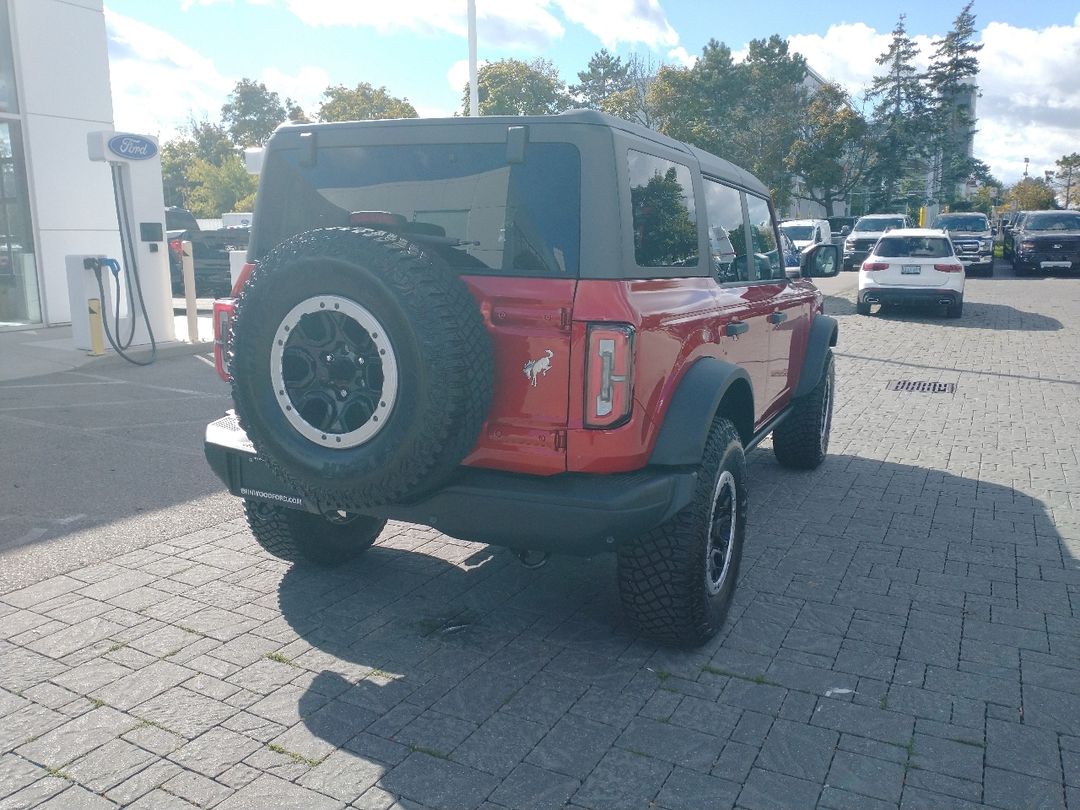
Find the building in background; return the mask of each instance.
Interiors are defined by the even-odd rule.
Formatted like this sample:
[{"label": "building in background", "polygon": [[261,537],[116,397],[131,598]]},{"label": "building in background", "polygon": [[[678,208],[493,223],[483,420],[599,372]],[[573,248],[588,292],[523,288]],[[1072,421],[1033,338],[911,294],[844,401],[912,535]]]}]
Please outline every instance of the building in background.
[{"label": "building in background", "polygon": [[119,239],[109,166],[88,160],[86,133],[114,128],[103,0],[0,0],[0,330],[70,322],[65,263],[66,254],[119,254]]}]

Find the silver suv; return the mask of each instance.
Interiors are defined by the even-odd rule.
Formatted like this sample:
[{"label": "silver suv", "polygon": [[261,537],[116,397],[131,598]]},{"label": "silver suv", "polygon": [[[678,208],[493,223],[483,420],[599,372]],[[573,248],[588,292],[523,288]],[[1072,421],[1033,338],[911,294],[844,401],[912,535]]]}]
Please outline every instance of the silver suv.
[{"label": "silver suv", "polygon": [[910,218],[904,214],[872,214],[859,217],[844,243],[843,270],[858,270],[880,237],[889,230],[913,227]]},{"label": "silver suv", "polygon": [[985,214],[974,212],[941,213],[935,220],[931,227],[947,231],[953,243],[956,252],[968,275],[984,274],[991,277],[993,273],[993,233],[988,219]]}]

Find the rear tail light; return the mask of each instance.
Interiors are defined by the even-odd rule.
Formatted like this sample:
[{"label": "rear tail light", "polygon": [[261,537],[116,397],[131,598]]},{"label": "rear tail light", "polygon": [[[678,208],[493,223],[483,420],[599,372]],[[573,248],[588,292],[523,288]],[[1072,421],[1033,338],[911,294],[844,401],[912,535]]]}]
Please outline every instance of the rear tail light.
[{"label": "rear tail light", "polygon": [[176,262],[182,262],[183,250],[182,239],[177,238],[168,241],[168,248],[172,259]]},{"label": "rear tail light", "polygon": [[628,324],[591,324],[588,328],[586,368],[585,411],[584,425],[589,428],[610,428],[620,425],[629,419],[632,407],[632,383],[634,328]]},{"label": "rear tail light", "polygon": [[867,272],[882,271],[887,270],[889,266],[889,263],[879,262],[864,262],[862,265],[862,269]]},{"label": "rear tail light", "polygon": [[242,289],[250,277],[255,267],[254,263],[249,262],[244,264],[231,291],[231,295],[234,299],[239,296]]},{"label": "rear tail light", "polygon": [[405,226],[407,221],[403,215],[382,211],[352,211],[350,215],[350,225],[378,228],[380,227],[398,230]]},{"label": "rear tail light", "polygon": [[936,263],[934,267],[936,271],[949,273],[956,272],[963,272],[963,265],[959,263]]},{"label": "rear tail light", "polygon": [[214,350],[214,356],[215,368],[219,376],[226,382],[231,380],[227,365],[229,346],[231,338],[231,322],[234,311],[234,299],[216,299],[213,306]]}]

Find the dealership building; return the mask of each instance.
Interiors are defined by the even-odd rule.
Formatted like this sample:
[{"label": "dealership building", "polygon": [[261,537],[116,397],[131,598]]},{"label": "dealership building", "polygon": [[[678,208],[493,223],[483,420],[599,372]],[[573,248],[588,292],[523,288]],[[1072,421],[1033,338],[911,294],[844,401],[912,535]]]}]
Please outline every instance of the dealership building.
[{"label": "dealership building", "polygon": [[64,257],[73,254],[119,255],[120,241],[109,164],[88,159],[87,133],[114,129],[103,0],[0,0],[0,330],[23,329],[69,322],[71,318]]}]

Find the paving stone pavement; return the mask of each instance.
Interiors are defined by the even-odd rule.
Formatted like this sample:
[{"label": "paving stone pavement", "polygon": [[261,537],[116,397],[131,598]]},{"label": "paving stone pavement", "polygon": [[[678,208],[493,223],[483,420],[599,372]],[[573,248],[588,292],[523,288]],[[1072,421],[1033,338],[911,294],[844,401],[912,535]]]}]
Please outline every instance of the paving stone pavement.
[{"label": "paving stone pavement", "polygon": [[[693,651],[669,650],[632,635],[619,614],[612,559],[556,559],[537,572],[521,567],[510,553],[393,523],[370,553],[339,571],[292,569],[261,552],[241,522],[231,521],[134,551],[0,596],[0,808],[430,808],[667,808],[1080,808],[1080,279],[1019,280],[999,269],[998,279],[969,281],[965,314],[958,322],[918,311],[854,316],[850,274],[826,283],[827,307],[842,321],[831,457],[813,474],[781,470],[766,444],[751,455],[751,525],[739,587],[727,625],[712,643]],[[890,381],[955,382],[952,394],[890,391]]]}]

